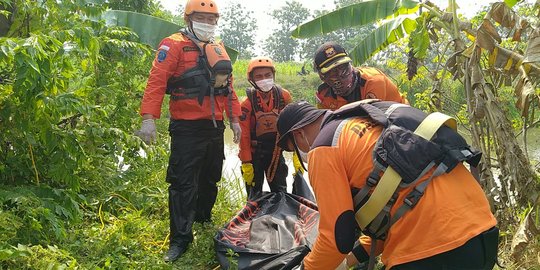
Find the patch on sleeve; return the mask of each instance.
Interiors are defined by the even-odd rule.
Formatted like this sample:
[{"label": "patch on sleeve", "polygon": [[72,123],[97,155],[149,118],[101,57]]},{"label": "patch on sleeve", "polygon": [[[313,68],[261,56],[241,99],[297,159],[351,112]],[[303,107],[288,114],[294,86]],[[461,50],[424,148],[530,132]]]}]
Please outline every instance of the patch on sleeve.
[{"label": "patch on sleeve", "polygon": [[365,99],[377,99],[377,96],[372,92],[368,92],[365,97]]},{"label": "patch on sleeve", "polygon": [[170,47],[166,45],[161,45],[158,50],[157,59],[158,62],[160,63],[164,61],[166,59],[168,51],[169,51]]},{"label": "patch on sleeve", "polygon": [[161,45],[158,50],[163,50],[168,52],[170,48],[169,46],[165,45]]}]

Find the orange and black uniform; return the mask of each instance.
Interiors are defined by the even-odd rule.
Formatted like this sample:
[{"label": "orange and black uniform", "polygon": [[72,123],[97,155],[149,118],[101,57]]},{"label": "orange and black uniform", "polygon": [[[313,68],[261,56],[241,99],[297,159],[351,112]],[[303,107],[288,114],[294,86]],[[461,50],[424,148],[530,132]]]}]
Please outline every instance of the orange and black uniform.
[{"label": "orange and black uniform", "polygon": [[[255,185],[248,191],[249,199],[255,199],[261,194],[263,183],[265,176],[274,175],[268,184],[272,192],[286,191],[286,178],[288,169],[281,151],[277,152],[275,148],[276,137],[277,133],[276,124],[279,113],[292,99],[289,91],[276,85],[267,93],[252,88],[247,90],[247,98],[241,104],[242,114],[240,118],[240,123],[242,130],[242,134],[240,144],[239,158],[244,163],[253,163],[254,175],[253,181]],[[274,154],[279,154],[279,160],[276,168],[269,168],[272,162]],[[269,172],[273,169],[276,172]]]},{"label": "orange and black uniform", "polygon": [[[484,266],[484,257],[487,252],[481,247],[484,233],[497,224],[496,220],[490,211],[490,207],[481,187],[463,164],[459,163],[455,168],[448,173],[435,177],[428,186],[418,204],[390,228],[386,240],[378,244],[377,254],[382,254],[382,261],[388,269],[441,269],[428,266],[431,259],[441,260],[448,254],[460,267],[447,269],[492,269]],[[331,125],[323,126],[308,155],[308,170],[310,182],[315,194],[320,213],[319,234],[310,253],[303,260],[305,269],[335,269],[344,259],[356,237],[355,230],[357,225],[354,219],[353,201],[350,190],[366,186],[366,180],[373,169],[373,150],[383,128],[367,118],[355,117],[345,123],[338,137],[332,140],[335,130],[331,130]],[[455,260],[460,248],[467,248],[478,252],[477,258],[470,260]],[[392,216],[403,203],[403,199],[416,185],[412,185],[399,191],[399,196],[391,210]],[[360,237],[362,247],[359,252],[365,261],[370,251],[370,238]],[[430,173],[419,180],[419,183],[425,181]],[[469,249],[464,255],[470,256]],[[494,245],[496,257],[496,239]]]},{"label": "orange and black uniform", "polygon": [[378,99],[388,101],[392,101],[407,104],[407,99],[399,92],[397,87],[384,73],[377,69],[372,67],[360,67],[354,69],[356,84],[358,88],[349,95],[345,97],[340,96],[334,93],[329,85],[325,83],[321,84],[318,89],[316,94],[317,104],[317,108],[335,110],[349,103],[365,99]]},{"label": "orange and black uniform", "polygon": [[[216,93],[213,110],[210,97],[206,95],[200,104],[197,97],[191,98],[176,98],[177,93],[172,94],[169,104],[170,120],[169,131],[171,138],[171,151],[166,179],[169,183],[170,241],[172,245],[183,246],[192,241],[192,225],[194,221],[209,221],[211,217],[211,211],[217,196],[217,183],[221,178],[221,174],[224,156],[223,131],[224,133],[223,111],[232,112],[228,119],[240,116],[240,104],[232,86],[230,81],[228,95]],[[141,106],[141,115],[152,114],[154,118],[159,118],[162,104],[169,81],[172,77],[180,76],[197,65],[197,60],[201,52],[195,43],[182,33],[176,33],[162,40],[152,66]],[[214,113],[217,126],[211,120]]]}]

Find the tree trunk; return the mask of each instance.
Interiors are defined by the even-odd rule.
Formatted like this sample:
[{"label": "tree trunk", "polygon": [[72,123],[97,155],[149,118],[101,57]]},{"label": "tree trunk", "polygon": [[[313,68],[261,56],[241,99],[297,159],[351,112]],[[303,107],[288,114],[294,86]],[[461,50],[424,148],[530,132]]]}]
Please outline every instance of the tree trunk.
[{"label": "tree trunk", "polygon": [[[510,121],[507,117],[505,112],[498,104],[497,98],[491,88],[485,82],[483,73],[480,64],[480,50],[475,50],[468,62],[466,72],[470,79],[467,89],[469,95],[468,104],[470,108],[470,117],[473,127],[474,137],[481,138],[485,137],[494,144],[500,170],[499,183],[492,183],[487,185],[488,192],[493,192],[493,187],[498,187],[502,202],[508,206],[523,206],[535,201],[538,195],[535,174],[530,165],[527,158],[515,138],[513,129]],[[491,153],[490,149],[485,144],[475,141],[475,144],[479,144],[483,151],[488,157]],[[485,134],[482,130],[477,128],[482,124],[486,125],[493,134]],[[484,163],[488,164],[491,162],[484,157]]]},{"label": "tree trunk", "polygon": [[11,14],[7,17],[3,15],[0,14],[0,37],[6,36],[8,33],[13,22],[12,20],[13,16],[12,12],[15,10],[14,5],[15,7],[15,3],[13,3],[11,7],[6,4],[1,4],[0,2],[0,10],[6,10],[10,12]]}]

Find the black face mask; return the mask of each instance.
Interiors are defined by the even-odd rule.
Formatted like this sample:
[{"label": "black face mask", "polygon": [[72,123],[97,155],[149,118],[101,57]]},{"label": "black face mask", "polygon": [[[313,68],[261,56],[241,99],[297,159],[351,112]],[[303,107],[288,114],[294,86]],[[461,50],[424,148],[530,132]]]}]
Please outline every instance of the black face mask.
[{"label": "black face mask", "polygon": [[327,73],[321,76],[324,82],[329,85],[332,89],[334,93],[340,96],[347,96],[354,90],[355,75],[351,64],[347,63],[339,66],[335,68]]}]

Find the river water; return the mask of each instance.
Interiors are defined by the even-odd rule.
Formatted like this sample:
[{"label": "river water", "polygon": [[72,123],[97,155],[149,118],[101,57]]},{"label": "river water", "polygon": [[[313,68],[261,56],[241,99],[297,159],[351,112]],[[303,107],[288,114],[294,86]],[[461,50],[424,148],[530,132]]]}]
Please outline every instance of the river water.
[{"label": "river water", "polygon": [[[222,176],[226,179],[238,179],[239,181],[243,181],[241,175],[241,162],[239,158],[238,159],[239,146],[233,143],[233,137],[231,129],[226,127],[224,139],[225,143],[225,161],[223,167],[223,171]],[[287,191],[292,193],[292,181],[293,183],[292,175],[293,171],[292,158],[292,154],[288,152],[284,152],[284,156],[288,167],[287,186]],[[266,180],[263,187],[263,191],[270,191],[268,184],[267,185]],[[307,175],[307,173],[304,174],[305,180],[309,182]]]}]

